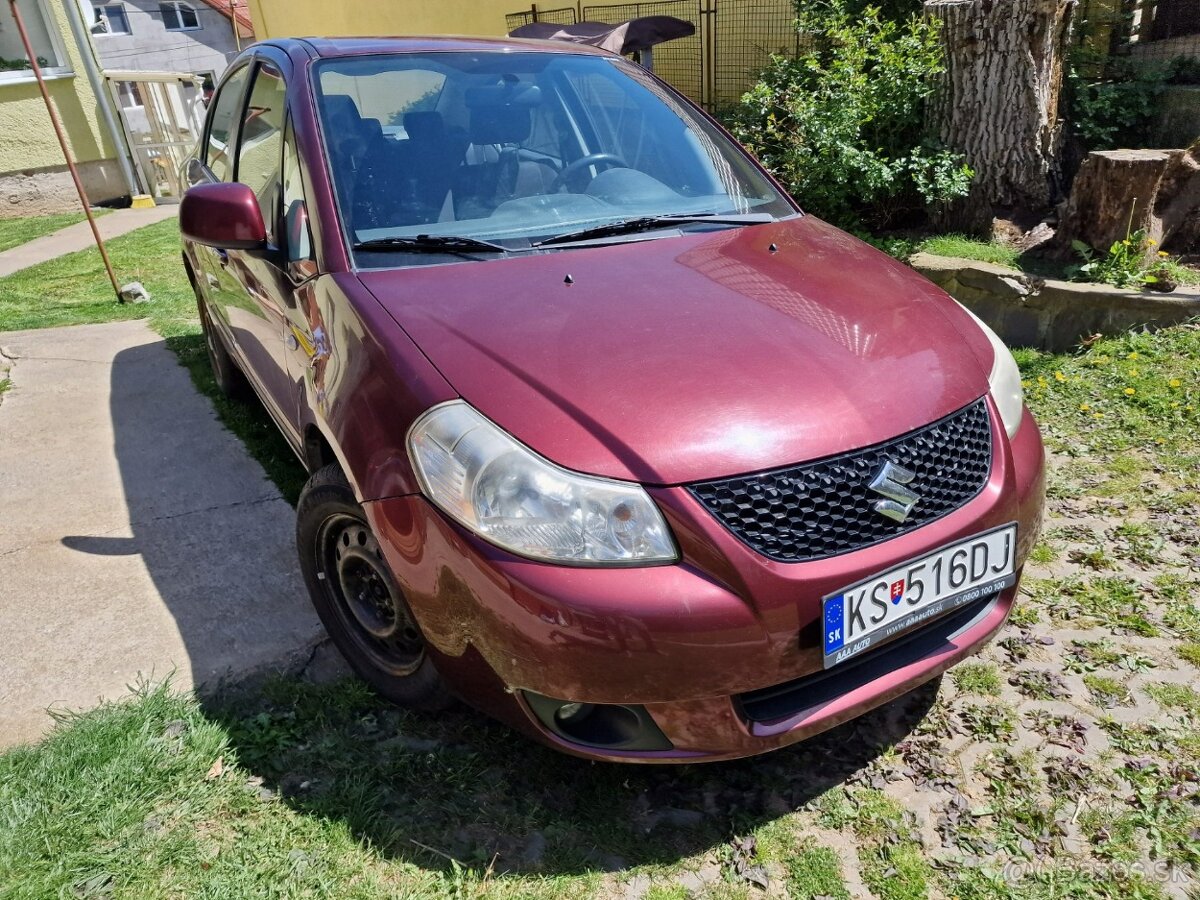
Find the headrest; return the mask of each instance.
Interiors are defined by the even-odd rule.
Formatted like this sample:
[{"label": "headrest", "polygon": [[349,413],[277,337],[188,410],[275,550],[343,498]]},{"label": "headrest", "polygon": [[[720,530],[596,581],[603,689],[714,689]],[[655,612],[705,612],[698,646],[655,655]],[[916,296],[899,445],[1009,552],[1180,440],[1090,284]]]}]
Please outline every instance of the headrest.
[{"label": "headrest", "polygon": [[409,138],[419,141],[431,141],[441,139],[444,134],[443,116],[437,111],[418,111],[404,114],[403,119],[403,124]]},{"label": "headrest", "polygon": [[532,126],[531,108],[497,107],[492,108],[480,107],[472,110],[470,120],[470,142],[477,145],[488,144],[520,143],[530,136]]},{"label": "headrest", "polygon": [[342,94],[326,94],[323,98],[323,104],[327,117],[331,122],[336,121],[339,127],[344,127],[358,123],[362,117],[355,102],[350,96]]}]

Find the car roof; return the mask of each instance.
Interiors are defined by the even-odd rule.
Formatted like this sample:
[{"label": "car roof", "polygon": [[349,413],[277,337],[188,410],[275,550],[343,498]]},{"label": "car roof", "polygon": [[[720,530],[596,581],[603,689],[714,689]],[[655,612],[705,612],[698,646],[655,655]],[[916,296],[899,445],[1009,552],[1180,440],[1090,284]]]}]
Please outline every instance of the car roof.
[{"label": "car roof", "polygon": [[608,51],[572,42],[493,37],[440,35],[439,36],[313,37],[271,40],[267,42],[286,50],[296,43],[303,44],[312,53],[321,58],[332,58],[376,54],[462,51],[473,52],[528,52],[565,53],[612,56]]}]

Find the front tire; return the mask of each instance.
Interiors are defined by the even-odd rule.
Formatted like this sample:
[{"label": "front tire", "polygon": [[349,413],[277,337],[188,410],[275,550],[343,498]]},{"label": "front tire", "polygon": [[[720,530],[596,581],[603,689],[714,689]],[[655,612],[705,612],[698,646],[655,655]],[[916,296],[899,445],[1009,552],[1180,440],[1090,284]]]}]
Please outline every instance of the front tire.
[{"label": "front tire", "polygon": [[249,385],[244,375],[232,358],[212,324],[203,300],[197,295],[197,302],[206,349],[214,379],[221,395],[228,399],[246,399],[250,394]]},{"label": "front tire", "polygon": [[297,544],[301,567],[316,611],[336,646],[357,674],[388,700],[405,707],[432,710],[443,708],[451,701],[450,692],[428,656],[424,639],[345,475],[334,463],[315,472],[302,491],[297,509]]}]

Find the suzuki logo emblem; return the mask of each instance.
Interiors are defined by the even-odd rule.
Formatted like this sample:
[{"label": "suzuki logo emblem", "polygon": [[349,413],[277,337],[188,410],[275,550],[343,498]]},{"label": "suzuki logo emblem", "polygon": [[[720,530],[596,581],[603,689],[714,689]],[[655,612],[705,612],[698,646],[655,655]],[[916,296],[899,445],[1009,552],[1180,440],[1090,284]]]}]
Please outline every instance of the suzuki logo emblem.
[{"label": "suzuki logo emblem", "polygon": [[921,498],[906,486],[916,478],[915,473],[894,463],[886,459],[869,484],[869,489],[887,499],[876,501],[871,505],[875,511],[897,522],[904,523]]}]

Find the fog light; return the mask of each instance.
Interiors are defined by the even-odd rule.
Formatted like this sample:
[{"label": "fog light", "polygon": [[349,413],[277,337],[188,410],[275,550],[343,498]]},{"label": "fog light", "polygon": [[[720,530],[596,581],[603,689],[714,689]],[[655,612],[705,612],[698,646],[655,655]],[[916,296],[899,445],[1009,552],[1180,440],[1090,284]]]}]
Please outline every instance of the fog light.
[{"label": "fog light", "polygon": [[555,711],[555,719],[564,725],[572,723],[577,723],[588,715],[594,708],[592,704],[580,703],[564,703]]},{"label": "fog light", "polygon": [[670,750],[673,746],[641,705],[599,704],[559,700],[530,692],[523,692],[530,708],[545,727],[563,739],[584,746],[605,749],[638,750]]}]

